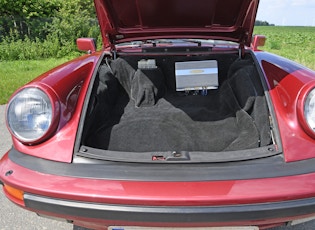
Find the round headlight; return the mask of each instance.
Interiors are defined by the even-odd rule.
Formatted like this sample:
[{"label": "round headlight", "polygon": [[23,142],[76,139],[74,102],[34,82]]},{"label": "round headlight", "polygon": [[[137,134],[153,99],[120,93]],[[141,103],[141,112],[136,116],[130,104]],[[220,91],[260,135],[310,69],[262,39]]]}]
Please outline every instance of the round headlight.
[{"label": "round headlight", "polygon": [[52,123],[53,115],[53,110],[51,102],[48,96],[41,90],[37,88],[25,88],[19,92],[13,97],[9,103],[7,111],[7,122],[12,134],[21,141],[27,143],[34,142],[42,138],[48,131]]},{"label": "round headlight", "polygon": [[306,122],[310,129],[315,133],[315,89],[312,89],[307,96],[305,100],[304,107],[304,114]]}]

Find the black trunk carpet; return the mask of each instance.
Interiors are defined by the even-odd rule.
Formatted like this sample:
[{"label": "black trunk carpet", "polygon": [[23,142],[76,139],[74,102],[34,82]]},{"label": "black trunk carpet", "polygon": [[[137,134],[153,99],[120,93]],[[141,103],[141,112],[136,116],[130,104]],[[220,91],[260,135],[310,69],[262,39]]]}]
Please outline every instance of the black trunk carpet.
[{"label": "black trunk carpet", "polygon": [[218,89],[206,96],[194,95],[175,94],[167,95],[159,100],[156,105],[149,107],[136,107],[134,100],[130,100],[126,106],[122,102],[112,111],[115,117],[120,114],[120,118],[115,121],[109,121],[97,131],[89,142],[95,147],[105,149],[117,151],[138,152],[161,151],[219,151],[238,150],[259,147],[259,133],[251,116],[239,106],[230,87],[227,85],[219,90]]}]

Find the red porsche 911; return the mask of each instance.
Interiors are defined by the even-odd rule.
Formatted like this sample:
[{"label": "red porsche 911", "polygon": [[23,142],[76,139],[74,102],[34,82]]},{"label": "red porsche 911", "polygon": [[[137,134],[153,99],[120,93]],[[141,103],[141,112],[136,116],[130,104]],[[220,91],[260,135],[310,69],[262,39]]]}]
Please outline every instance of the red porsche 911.
[{"label": "red porsche 911", "polygon": [[262,229],[284,224],[292,224],[315,218],[315,72],[289,60],[260,50],[266,40],[264,36],[252,35],[259,0],[167,0],[94,0],[104,46],[98,51],[93,38],[81,38],[77,40],[78,48],[89,53],[43,74],[14,93],[7,106],[6,115],[8,129],[12,135],[13,145],[0,161],[0,183],[7,198],[16,204],[41,216],[66,220],[75,226],[90,229],[128,230],[165,229],[216,229],[220,227],[242,230]]}]

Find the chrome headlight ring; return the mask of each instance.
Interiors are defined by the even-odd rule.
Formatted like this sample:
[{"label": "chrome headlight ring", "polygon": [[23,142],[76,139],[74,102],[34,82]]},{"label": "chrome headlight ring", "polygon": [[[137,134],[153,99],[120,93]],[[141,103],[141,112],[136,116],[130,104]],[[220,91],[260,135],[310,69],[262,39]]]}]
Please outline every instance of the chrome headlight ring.
[{"label": "chrome headlight ring", "polygon": [[315,133],[315,89],[312,89],[308,94],[305,100],[304,105],[304,113],[305,119],[310,129]]},{"label": "chrome headlight ring", "polygon": [[[55,102],[55,96],[52,92],[47,93],[46,90],[41,89],[37,87],[28,87],[23,89],[16,93],[10,101],[7,108],[7,123],[10,131],[17,139],[23,143],[28,144],[37,144],[42,141],[46,140],[55,130],[59,121],[59,107]],[[51,95],[53,95],[53,100]]]},{"label": "chrome headlight ring", "polygon": [[298,101],[297,106],[297,110],[299,122],[303,128],[306,133],[311,137],[315,139],[315,89],[314,85],[309,85],[304,88],[301,91]]}]

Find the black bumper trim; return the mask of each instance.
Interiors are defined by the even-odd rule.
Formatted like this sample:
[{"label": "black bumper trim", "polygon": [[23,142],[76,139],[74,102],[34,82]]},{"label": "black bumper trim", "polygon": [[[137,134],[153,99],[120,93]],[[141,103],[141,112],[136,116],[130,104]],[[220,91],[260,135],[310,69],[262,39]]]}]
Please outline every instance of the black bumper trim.
[{"label": "black bumper trim", "polygon": [[311,214],[315,213],[315,198],[311,198],[298,200],[280,202],[255,204],[220,206],[165,206],[134,206],[91,203],[77,201],[63,200],[29,194],[24,194],[25,207],[33,209],[38,212],[42,211],[76,217],[92,218],[116,221],[143,222],[152,223],[156,222],[163,223],[212,223],[225,222],[252,221],[266,219],[288,218]]},{"label": "black bumper trim", "polygon": [[102,163],[84,164],[86,163],[68,163],[56,162],[43,159],[24,154],[12,148],[9,153],[9,158],[15,163],[25,168],[45,174],[71,177],[95,179],[120,180],[141,181],[211,181],[256,179],[272,178],[301,175],[315,172],[315,158],[291,163],[285,163],[281,156],[277,156],[245,162],[202,164],[174,164],[170,165],[158,164],[150,164],[128,163],[102,161]]}]

